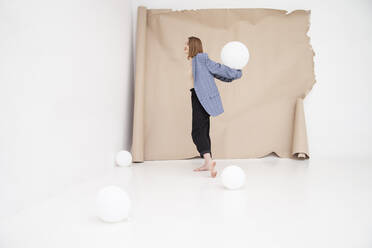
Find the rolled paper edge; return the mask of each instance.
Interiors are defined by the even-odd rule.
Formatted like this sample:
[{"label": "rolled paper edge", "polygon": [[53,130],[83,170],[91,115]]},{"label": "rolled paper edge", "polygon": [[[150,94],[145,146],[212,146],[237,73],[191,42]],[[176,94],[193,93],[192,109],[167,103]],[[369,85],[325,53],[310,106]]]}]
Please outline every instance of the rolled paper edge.
[{"label": "rolled paper edge", "polygon": [[145,74],[146,48],[146,39],[147,17],[147,8],[143,6],[138,6],[137,24],[136,37],[135,77],[134,98],[133,125],[132,143],[130,151],[131,151],[133,162],[144,162],[144,130],[144,120],[145,104],[144,100]]},{"label": "rolled paper edge", "polygon": [[293,132],[292,149],[292,156],[296,158],[309,159],[308,142],[307,138],[306,125],[304,112],[303,99],[301,98],[297,98],[296,102],[294,120],[294,128]]}]

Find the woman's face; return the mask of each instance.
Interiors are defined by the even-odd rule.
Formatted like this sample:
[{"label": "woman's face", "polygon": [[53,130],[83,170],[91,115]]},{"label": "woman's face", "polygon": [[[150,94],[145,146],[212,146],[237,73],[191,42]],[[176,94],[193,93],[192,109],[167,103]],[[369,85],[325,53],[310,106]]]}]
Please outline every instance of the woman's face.
[{"label": "woman's face", "polygon": [[188,41],[185,42],[184,51],[187,56],[189,52],[189,48]]}]

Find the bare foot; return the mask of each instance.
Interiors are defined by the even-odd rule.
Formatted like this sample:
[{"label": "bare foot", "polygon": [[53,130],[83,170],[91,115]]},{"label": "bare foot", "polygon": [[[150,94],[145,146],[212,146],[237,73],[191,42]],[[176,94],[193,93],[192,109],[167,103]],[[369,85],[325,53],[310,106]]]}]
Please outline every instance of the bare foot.
[{"label": "bare foot", "polygon": [[216,162],[214,161],[212,161],[210,169],[211,173],[211,177],[214,178],[216,177],[217,173],[217,171],[215,169]]},{"label": "bare foot", "polygon": [[217,174],[217,171],[215,170],[216,162],[212,160],[209,160],[207,163],[202,166],[198,168],[195,168],[194,171],[206,171],[210,170],[211,172],[211,177],[215,178]]},{"label": "bare foot", "polygon": [[205,171],[209,170],[209,164],[204,164],[204,165],[198,168],[195,168],[194,171]]}]

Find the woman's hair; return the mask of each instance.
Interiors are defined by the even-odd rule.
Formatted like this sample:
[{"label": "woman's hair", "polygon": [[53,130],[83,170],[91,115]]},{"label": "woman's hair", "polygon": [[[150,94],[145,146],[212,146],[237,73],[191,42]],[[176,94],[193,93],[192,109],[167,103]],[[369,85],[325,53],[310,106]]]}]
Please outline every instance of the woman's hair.
[{"label": "woman's hair", "polygon": [[203,53],[202,43],[200,39],[196,37],[192,36],[191,36],[189,37],[188,38],[188,43],[189,47],[188,58],[193,58],[196,54],[201,53]]}]

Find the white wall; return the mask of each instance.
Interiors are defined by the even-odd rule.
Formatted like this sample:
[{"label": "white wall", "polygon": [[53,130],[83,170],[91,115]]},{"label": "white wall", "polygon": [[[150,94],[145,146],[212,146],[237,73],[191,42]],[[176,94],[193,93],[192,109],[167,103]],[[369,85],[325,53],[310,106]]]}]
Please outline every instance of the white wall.
[{"label": "white wall", "polygon": [[283,0],[252,0],[248,1],[240,0],[207,0],[203,1],[195,0],[182,1],[160,0],[156,1],[146,0],[133,1],[133,19],[137,18],[137,6],[142,5],[148,8],[170,8],[174,10],[213,8],[265,8],[284,9],[290,12],[297,9],[311,10],[311,21],[309,33],[310,42],[316,54],[314,58],[315,66],[316,82],[312,90],[305,99],[305,115],[307,126],[310,157],[345,157],[371,159],[372,155],[371,149],[372,145],[372,122],[371,118],[372,102],[370,96],[372,88],[372,61],[372,0],[299,0],[295,1]]},{"label": "white wall", "polygon": [[114,154],[121,149],[129,149],[131,138],[133,101],[132,97],[133,85],[131,36],[132,32],[131,2],[124,0],[14,0],[10,1],[0,0],[0,218],[14,213],[35,202],[57,193],[65,188],[105,169],[114,166]]}]

